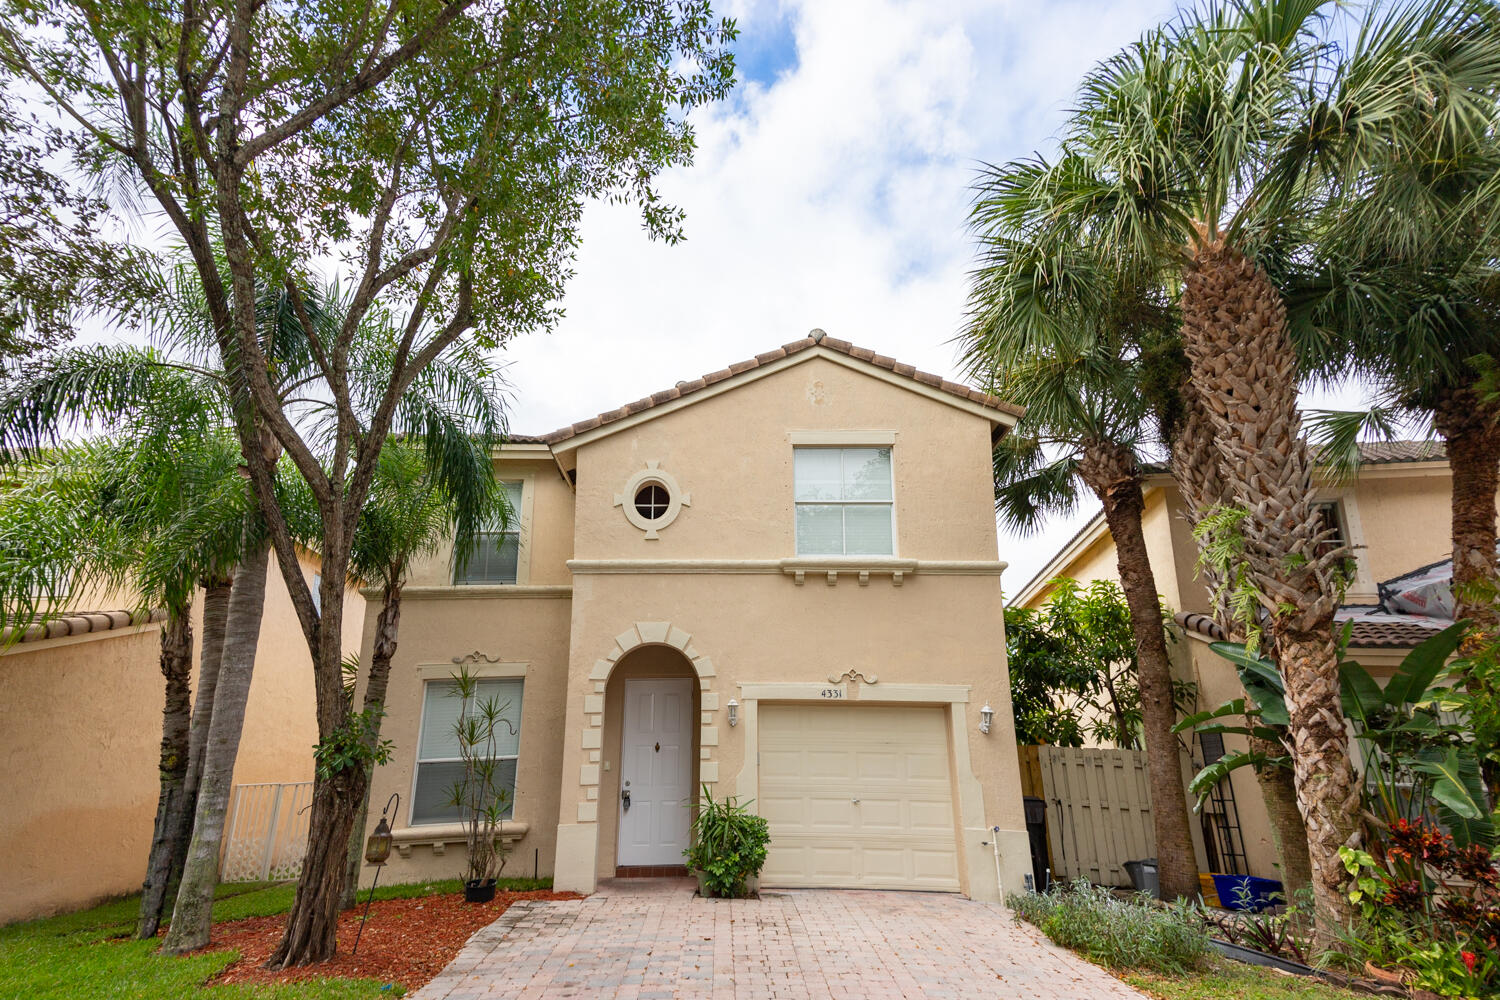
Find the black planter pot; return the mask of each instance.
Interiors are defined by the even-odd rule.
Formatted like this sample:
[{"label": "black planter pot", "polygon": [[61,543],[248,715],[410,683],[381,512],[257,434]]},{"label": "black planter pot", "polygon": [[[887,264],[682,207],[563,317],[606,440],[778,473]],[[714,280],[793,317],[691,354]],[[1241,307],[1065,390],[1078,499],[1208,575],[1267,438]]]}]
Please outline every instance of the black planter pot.
[{"label": "black planter pot", "polygon": [[464,883],[464,893],[465,901],[469,903],[483,903],[493,901],[496,891],[496,880],[492,878],[484,880],[469,880]]}]

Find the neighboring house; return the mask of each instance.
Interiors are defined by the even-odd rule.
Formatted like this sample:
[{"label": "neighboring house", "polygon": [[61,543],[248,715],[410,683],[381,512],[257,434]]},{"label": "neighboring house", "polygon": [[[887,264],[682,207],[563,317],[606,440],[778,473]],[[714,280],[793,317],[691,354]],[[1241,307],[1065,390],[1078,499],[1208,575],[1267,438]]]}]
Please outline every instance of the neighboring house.
[{"label": "neighboring house", "polygon": [[[1362,465],[1355,481],[1335,485],[1318,472],[1317,497],[1324,515],[1353,550],[1355,573],[1336,618],[1353,623],[1349,653],[1379,678],[1389,675],[1413,646],[1452,622],[1415,614],[1392,613],[1388,592],[1384,607],[1380,584],[1449,557],[1451,477],[1441,444],[1431,442],[1362,443]],[[1198,551],[1185,517],[1183,500],[1169,473],[1153,468],[1145,478],[1144,532],[1157,587],[1181,631],[1172,648],[1176,676],[1197,684],[1197,709],[1210,709],[1244,694],[1234,668],[1208,647],[1223,637],[1211,619],[1211,594],[1196,570]],[[1194,824],[1201,871],[1243,869],[1246,873],[1275,877],[1275,850],[1264,806],[1253,772],[1241,768]],[[1053,578],[1070,577],[1085,583],[1097,579],[1118,580],[1115,546],[1101,515],[1090,520],[1008,603],[1034,609],[1047,601]],[[1192,749],[1194,766],[1244,746],[1242,738],[1230,736],[1224,742],[1195,740]]]},{"label": "neighboring house", "polygon": [[[156,813],[164,685],[159,664],[161,614],[132,616],[127,610],[66,614],[0,650],[0,764],[8,778],[0,798],[0,841],[8,846],[4,891],[0,893],[0,924],[76,909],[103,898],[138,891],[144,877]],[[234,779],[236,783],[311,781],[312,748],[317,739],[311,660],[273,553],[268,573],[264,617]],[[364,600],[352,586],[344,614],[353,621],[364,616]],[[195,671],[201,633],[201,602],[194,601]],[[303,574],[311,582],[318,571],[317,556],[303,553]]]},{"label": "neighboring house", "polygon": [[[503,746],[515,792],[502,835],[513,848],[507,875],[551,874],[558,889],[593,891],[597,878],[680,871],[697,791],[739,798],[768,819],[772,841],[762,885],[930,889],[989,899],[1022,887],[1029,865],[1009,698],[990,458],[993,442],[1014,424],[1019,411],[1001,401],[815,332],[809,337],[544,436],[516,439],[496,450],[496,469],[513,491],[519,523],[488,539],[461,574],[446,552],[416,570],[407,588],[383,731],[396,749],[373,783],[370,824],[397,792],[391,818],[396,846],[387,879],[453,877],[463,869],[463,832],[447,796],[459,769],[451,727],[459,706],[449,678],[462,664],[485,679],[483,691],[504,698],[518,733]],[[364,649],[369,656],[377,603],[367,605]]]}]

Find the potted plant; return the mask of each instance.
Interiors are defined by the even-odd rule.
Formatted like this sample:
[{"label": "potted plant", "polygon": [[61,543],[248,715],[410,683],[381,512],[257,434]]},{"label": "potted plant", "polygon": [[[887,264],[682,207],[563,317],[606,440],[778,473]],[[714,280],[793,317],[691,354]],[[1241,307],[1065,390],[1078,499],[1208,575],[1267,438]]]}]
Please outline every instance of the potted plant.
[{"label": "potted plant", "polygon": [[510,704],[495,697],[479,698],[479,680],[465,667],[453,676],[456,696],[463,700],[454,728],[463,774],[451,790],[450,803],[459,809],[466,836],[467,866],[463,878],[465,898],[468,902],[488,902],[494,898],[497,877],[504,867],[508,850],[500,838],[500,827],[511,801],[511,791],[500,779],[501,758],[498,752],[498,736],[504,731],[515,736],[515,725],[505,716]]},{"label": "potted plant", "polygon": [[705,784],[703,788],[703,800],[692,825],[693,843],[684,853],[688,866],[698,877],[700,894],[706,897],[742,898],[756,891],[759,873],[764,864],[770,839],[766,819],[748,811],[748,803],[740,804],[733,797],[715,801]]}]

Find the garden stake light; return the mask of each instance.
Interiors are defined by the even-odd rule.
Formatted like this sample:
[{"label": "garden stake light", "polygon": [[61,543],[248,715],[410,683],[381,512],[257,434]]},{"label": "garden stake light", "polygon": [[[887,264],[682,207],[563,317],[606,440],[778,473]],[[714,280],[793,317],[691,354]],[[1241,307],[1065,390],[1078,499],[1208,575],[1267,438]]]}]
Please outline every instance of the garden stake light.
[{"label": "garden stake light", "polygon": [[392,844],[392,833],[387,818],[393,802],[399,805],[399,792],[393,792],[385,807],[375,830],[368,839],[365,854],[366,863],[377,866],[366,907],[350,956],[356,955],[360,938],[371,907],[380,872],[388,860]]}]

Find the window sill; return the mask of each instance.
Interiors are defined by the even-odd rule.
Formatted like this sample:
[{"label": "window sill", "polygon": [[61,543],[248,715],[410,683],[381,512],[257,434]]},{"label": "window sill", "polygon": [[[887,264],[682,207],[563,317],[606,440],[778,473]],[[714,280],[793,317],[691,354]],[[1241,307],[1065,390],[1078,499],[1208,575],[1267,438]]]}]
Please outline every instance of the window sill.
[{"label": "window sill", "polygon": [[[463,844],[467,842],[467,832],[465,826],[459,823],[450,823],[403,827],[392,830],[392,840],[398,854],[404,859],[410,858],[412,846],[429,845],[434,856],[444,856],[447,844],[454,843]],[[511,847],[529,832],[529,823],[506,819],[499,826],[500,839],[505,847]]]},{"label": "window sill", "polygon": [[905,559],[889,556],[806,556],[780,560],[781,572],[792,577],[796,585],[803,586],[808,576],[824,577],[828,586],[836,586],[840,575],[857,579],[860,586],[868,586],[871,576],[889,576],[893,586],[901,586],[907,574],[916,572],[919,564],[916,559]]}]

